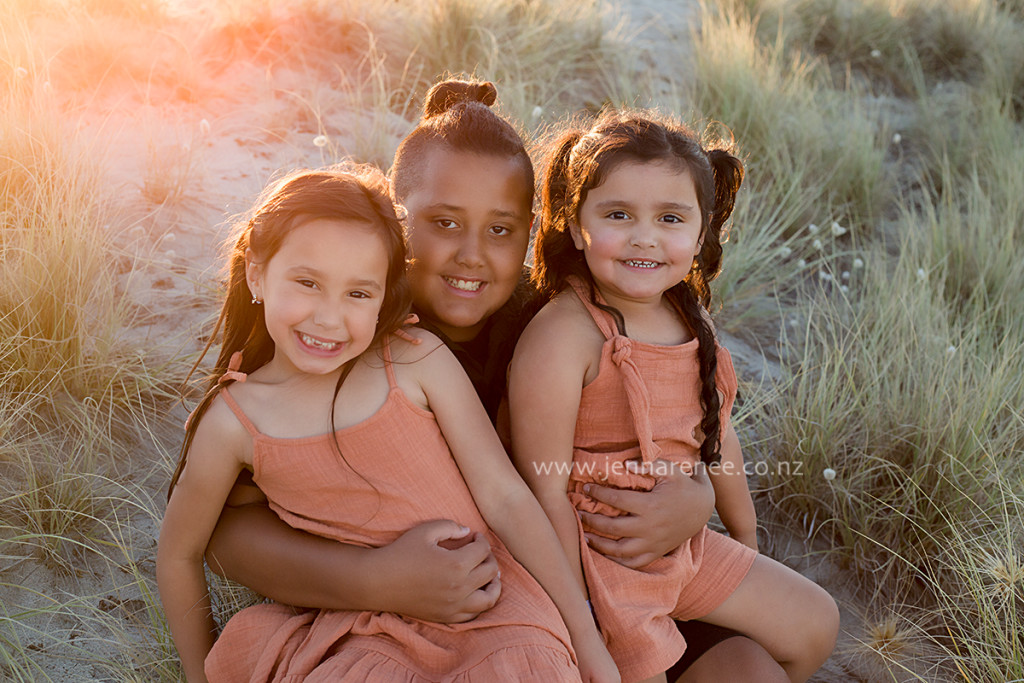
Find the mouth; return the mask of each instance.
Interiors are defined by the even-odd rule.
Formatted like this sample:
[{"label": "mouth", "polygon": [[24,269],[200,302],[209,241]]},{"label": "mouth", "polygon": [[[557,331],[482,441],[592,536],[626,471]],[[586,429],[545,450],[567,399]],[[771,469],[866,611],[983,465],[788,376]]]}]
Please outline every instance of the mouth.
[{"label": "mouth", "polygon": [[660,262],[643,259],[630,259],[622,261],[624,264],[632,268],[645,269],[655,269],[662,265]]},{"label": "mouth", "polygon": [[451,287],[458,290],[471,293],[479,291],[485,283],[481,280],[475,280],[459,278],[448,276],[442,276],[442,279]]},{"label": "mouth", "polygon": [[296,332],[296,334],[303,345],[313,350],[329,354],[339,351],[343,348],[345,342],[334,342],[326,340],[301,332]]}]

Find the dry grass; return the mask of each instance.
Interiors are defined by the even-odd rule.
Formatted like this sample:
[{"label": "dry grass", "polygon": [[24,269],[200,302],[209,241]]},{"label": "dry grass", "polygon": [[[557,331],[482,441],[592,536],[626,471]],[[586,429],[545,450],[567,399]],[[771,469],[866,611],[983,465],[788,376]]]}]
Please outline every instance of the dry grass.
[{"label": "dry grass", "polygon": [[[160,3],[119,0],[32,3],[11,0],[0,13],[0,496],[0,677],[21,682],[68,678],[53,662],[86,662],[94,676],[123,680],[178,680],[176,660],[153,588],[153,546],[173,439],[155,437],[184,357],[167,359],[130,340],[145,321],[126,293],[151,268],[110,229],[109,198],[100,184],[103,150],[89,147],[69,124],[84,106],[133,101],[155,107],[191,107],[216,94],[218,81],[245,68],[267,73],[261,96],[282,101],[275,121],[261,121],[267,141],[296,145],[327,163],[346,156],[386,165],[401,136],[412,126],[425,88],[442,73],[471,74],[498,81],[501,107],[532,134],[564,116],[615,103],[654,105],[735,135],[748,170],[716,292],[721,326],[779,359],[781,383],[750,388],[739,417],[754,455],[803,463],[803,476],[764,477],[761,514],[803,531],[847,571],[867,603],[842,662],[868,680],[1022,680],[1024,585],[1024,411],[1024,266],[1015,247],[1024,239],[1024,99],[1024,9],[1020,2],[909,0],[736,0],[704,6],[693,41],[694,77],[682,83],[639,79],[618,18],[595,3],[512,0],[376,3],[364,1],[222,2],[197,26]],[[186,204],[202,191],[195,139],[157,140],[137,184],[151,205]],[[26,575],[41,568],[53,576],[46,593],[27,588]],[[216,589],[227,613],[244,603],[229,587]],[[75,588],[86,577],[105,581],[99,593]],[[136,452],[140,440],[152,444],[147,461]],[[241,93],[217,99],[238,105]]]}]

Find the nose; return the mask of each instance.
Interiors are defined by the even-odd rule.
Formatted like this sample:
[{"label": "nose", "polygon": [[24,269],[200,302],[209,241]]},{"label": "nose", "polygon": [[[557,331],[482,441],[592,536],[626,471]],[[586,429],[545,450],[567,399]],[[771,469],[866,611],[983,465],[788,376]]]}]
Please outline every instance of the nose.
[{"label": "nose", "polygon": [[316,307],[313,313],[313,323],[319,327],[325,330],[335,331],[344,329],[344,313],[343,306],[336,301],[326,300],[325,296],[325,300],[320,302]]},{"label": "nose", "polygon": [[647,221],[637,221],[630,235],[630,244],[635,247],[642,248],[649,248],[655,246],[656,242],[656,228]]},{"label": "nose", "polygon": [[473,268],[483,265],[484,261],[484,256],[482,238],[477,230],[469,229],[471,230],[465,230],[461,236],[455,256],[455,262],[464,267]]}]

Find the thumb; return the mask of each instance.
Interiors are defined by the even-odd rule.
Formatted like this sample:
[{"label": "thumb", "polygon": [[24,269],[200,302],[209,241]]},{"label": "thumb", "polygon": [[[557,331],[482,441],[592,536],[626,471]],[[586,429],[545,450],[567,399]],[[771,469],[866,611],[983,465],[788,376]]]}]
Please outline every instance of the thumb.
[{"label": "thumb", "polygon": [[449,539],[461,539],[466,537],[472,531],[467,527],[463,526],[451,520],[435,520],[419,525],[424,534],[427,541],[436,544]]}]

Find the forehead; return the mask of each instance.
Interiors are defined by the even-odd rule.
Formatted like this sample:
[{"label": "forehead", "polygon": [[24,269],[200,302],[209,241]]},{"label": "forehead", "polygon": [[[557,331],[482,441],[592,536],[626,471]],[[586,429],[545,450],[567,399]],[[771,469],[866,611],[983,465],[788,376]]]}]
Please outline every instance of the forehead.
[{"label": "forehead", "polygon": [[435,145],[426,152],[416,185],[402,201],[408,209],[440,204],[470,210],[496,210],[521,214],[524,219],[528,219],[532,206],[533,189],[520,158],[461,151]]},{"label": "forehead", "polygon": [[270,262],[278,261],[282,266],[289,267],[307,266],[328,272],[338,272],[343,271],[364,273],[379,270],[388,266],[388,256],[386,244],[377,227],[367,222],[329,218],[311,218],[297,223],[286,235]]},{"label": "forehead", "polygon": [[679,199],[696,201],[696,187],[689,169],[686,165],[669,161],[640,161],[628,159],[617,163],[605,172],[599,184],[589,190],[587,199],[602,197],[619,197],[639,200],[648,197],[656,196],[660,199],[673,196]]}]

